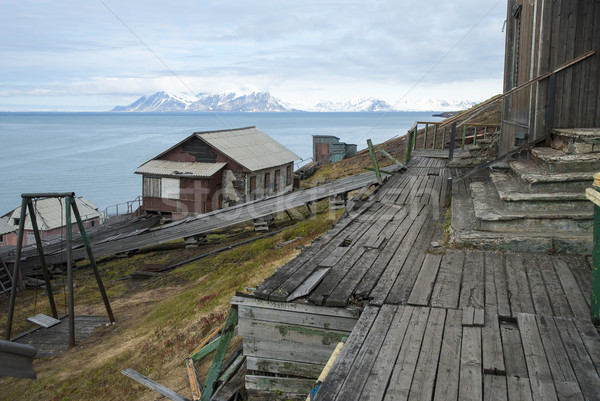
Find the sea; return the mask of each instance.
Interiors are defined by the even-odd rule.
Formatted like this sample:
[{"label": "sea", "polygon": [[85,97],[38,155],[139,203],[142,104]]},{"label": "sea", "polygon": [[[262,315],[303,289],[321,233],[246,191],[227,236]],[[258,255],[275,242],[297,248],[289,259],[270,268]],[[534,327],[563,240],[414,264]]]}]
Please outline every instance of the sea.
[{"label": "sea", "polygon": [[254,126],[295,152],[302,160],[297,161],[297,167],[312,160],[312,135],[335,135],[343,142],[357,144],[359,149],[365,149],[367,138],[376,144],[405,134],[416,121],[440,121],[430,112],[361,112],[320,113],[302,112],[268,113],[177,113],[46,112],[1,112],[0,117],[0,217],[20,206],[22,193],[59,192],[75,192],[76,196],[84,196],[102,211],[114,211],[116,205],[132,201],[141,194],[142,178],[134,173],[136,168],[194,132],[238,128]]}]

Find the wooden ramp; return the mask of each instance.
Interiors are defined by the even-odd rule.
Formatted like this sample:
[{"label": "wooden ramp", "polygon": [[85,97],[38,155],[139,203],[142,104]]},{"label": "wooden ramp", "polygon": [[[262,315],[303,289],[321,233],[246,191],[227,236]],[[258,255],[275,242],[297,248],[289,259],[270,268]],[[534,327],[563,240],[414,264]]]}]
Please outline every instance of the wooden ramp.
[{"label": "wooden ramp", "polygon": [[[135,250],[179,239],[207,233],[244,222],[303,206],[333,196],[376,184],[377,180],[374,172],[367,172],[327,183],[313,188],[295,191],[288,194],[266,198],[200,215],[157,227],[121,232],[117,235],[90,240],[94,254],[96,258]],[[22,268],[31,268],[38,265],[37,255],[31,251],[22,263]],[[59,253],[60,248],[53,253],[46,256],[46,264],[54,264],[64,260],[64,256]],[[73,250],[73,260],[81,260],[88,257],[84,248]],[[395,171],[398,167],[394,165],[385,169],[389,171]]]}]

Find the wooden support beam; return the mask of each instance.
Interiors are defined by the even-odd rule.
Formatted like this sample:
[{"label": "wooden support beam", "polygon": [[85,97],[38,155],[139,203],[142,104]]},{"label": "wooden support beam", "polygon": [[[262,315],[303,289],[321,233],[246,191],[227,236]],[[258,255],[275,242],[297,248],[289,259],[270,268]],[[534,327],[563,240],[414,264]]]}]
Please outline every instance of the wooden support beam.
[{"label": "wooden support beam", "polygon": [[595,173],[593,187],[586,190],[586,197],[594,203],[594,217],[593,240],[593,245],[592,258],[593,262],[592,271],[592,285],[590,309],[591,311],[591,318],[596,324],[600,322],[600,191],[600,173]]},{"label": "wooden support beam", "polygon": [[380,185],[382,182],[381,174],[380,172],[376,157],[374,152],[373,147],[371,140],[372,139],[367,139],[367,141],[369,152],[374,168],[378,182]]}]

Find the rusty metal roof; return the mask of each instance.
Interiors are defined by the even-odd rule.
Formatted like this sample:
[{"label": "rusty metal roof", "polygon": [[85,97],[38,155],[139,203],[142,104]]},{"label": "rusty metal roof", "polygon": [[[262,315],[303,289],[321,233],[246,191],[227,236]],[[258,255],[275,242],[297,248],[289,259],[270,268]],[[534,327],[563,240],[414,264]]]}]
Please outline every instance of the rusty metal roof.
[{"label": "rusty metal roof", "polygon": [[193,162],[179,162],[159,159],[157,160],[151,160],[140,166],[135,172],[137,174],[146,174],[160,176],[166,176],[187,177],[196,178],[201,177],[206,178],[211,177],[228,164],[224,162],[211,163]]},{"label": "rusty metal roof", "polygon": [[[57,198],[44,198],[46,199],[33,200],[34,206],[36,210],[36,219],[38,227],[41,231],[51,230],[65,225],[66,219],[64,215],[64,200]],[[79,197],[75,199],[82,220],[84,221],[102,217],[102,214],[95,205],[83,197]],[[11,214],[8,223],[17,229],[20,216],[21,207],[17,207]],[[28,231],[33,229],[29,215],[27,210],[25,224],[24,228]],[[76,223],[75,217],[72,213],[71,219],[73,223]]]},{"label": "rusty metal roof", "polygon": [[244,128],[220,131],[196,132],[196,136],[241,165],[252,171],[256,171],[289,163],[299,159],[300,157],[272,138],[253,126]]}]

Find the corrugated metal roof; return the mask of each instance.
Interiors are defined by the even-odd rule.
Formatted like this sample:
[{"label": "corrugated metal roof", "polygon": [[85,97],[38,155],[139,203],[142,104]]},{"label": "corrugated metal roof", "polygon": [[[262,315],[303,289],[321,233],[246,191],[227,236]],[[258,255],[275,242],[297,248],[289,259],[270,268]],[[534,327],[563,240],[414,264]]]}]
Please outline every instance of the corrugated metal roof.
[{"label": "corrugated metal roof", "polygon": [[16,231],[16,228],[9,224],[9,222],[8,218],[0,218],[0,235],[10,233]]},{"label": "corrugated metal roof", "polygon": [[[39,229],[43,231],[55,229],[65,225],[66,218],[64,214],[64,199],[60,198],[45,198],[47,199],[33,200],[36,211],[36,219]],[[95,205],[83,197],[79,197],[75,199],[82,220],[85,221],[103,216]],[[13,227],[18,228],[18,224],[15,224],[15,218],[17,222],[20,217],[21,207],[17,207],[10,216],[9,222]],[[29,230],[33,229],[27,210],[24,229]],[[71,221],[76,224],[75,216],[71,213]]]},{"label": "corrugated metal roof", "polygon": [[135,172],[137,174],[148,174],[160,176],[194,177],[212,177],[217,172],[227,165],[224,162],[216,163],[184,162],[179,162],[159,159],[157,160],[151,160],[139,167]]},{"label": "corrugated metal roof", "polygon": [[248,169],[248,170],[255,171],[290,163],[301,158],[300,157],[255,127],[248,127],[239,129],[219,131],[201,132],[194,133],[197,137],[203,140],[216,149]]}]

